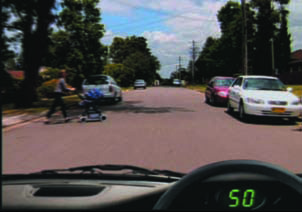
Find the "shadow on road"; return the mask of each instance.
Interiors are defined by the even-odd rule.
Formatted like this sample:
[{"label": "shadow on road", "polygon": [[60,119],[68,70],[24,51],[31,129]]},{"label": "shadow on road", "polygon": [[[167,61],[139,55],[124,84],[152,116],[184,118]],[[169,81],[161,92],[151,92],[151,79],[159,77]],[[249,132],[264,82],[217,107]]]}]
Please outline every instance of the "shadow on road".
[{"label": "shadow on road", "polygon": [[209,103],[205,102],[203,103],[206,104],[209,106],[217,108],[226,108],[226,105],[222,103],[216,103],[213,105]]},{"label": "shadow on road", "polygon": [[124,102],[116,105],[112,105],[107,107],[106,106],[100,107],[102,111],[124,112],[129,113],[144,113],[148,114],[161,113],[180,112],[194,112],[193,110],[185,109],[187,108],[177,107],[149,107],[142,105],[137,105],[141,102],[131,101],[126,101]]},{"label": "shadow on road", "polygon": [[258,116],[249,117],[247,121],[244,121],[240,120],[238,113],[234,112],[235,113],[229,113],[228,111],[224,111],[225,113],[241,122],[247,124],[260,125],[264,125],[281,126],[293,126],[297,125],[296,122],[287,120],[286,118],[281,119],[283,118],[267,117],[256,117]]},{"label": "shadow on road", "polygon": [[[114,104],[103,103],[99,105],[99,109],[103,112],[110,111],[114,112],[135,113],[143,113],[150,114],[161,113],[182,112],[194,112],[193,110],[185,109],[187,108],[177,107],[149,107],[142,105],[140,105],[141,101],[125,101],[120,103]],[[71,116],[78,116],[82,113],[84,109],[78,106],[74,106],[69,108],[68,113]]]}]

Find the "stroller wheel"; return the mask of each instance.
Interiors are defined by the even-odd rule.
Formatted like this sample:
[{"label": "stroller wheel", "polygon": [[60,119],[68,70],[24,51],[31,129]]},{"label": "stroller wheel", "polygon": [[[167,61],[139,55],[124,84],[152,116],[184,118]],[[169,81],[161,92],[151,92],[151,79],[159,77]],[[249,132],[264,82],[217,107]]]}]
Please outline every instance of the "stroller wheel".
[{"label": "stroller wheel", "polygon": [[107,119],[108,118],[104,115],[101,115],[101,117],[100,121],[103,121]]},{"label": "stroller wheel", "polygon": [[84,117],[80,117],[79,121],[80,119],[80,122],[85,122],[86,120],[86,118]]}]

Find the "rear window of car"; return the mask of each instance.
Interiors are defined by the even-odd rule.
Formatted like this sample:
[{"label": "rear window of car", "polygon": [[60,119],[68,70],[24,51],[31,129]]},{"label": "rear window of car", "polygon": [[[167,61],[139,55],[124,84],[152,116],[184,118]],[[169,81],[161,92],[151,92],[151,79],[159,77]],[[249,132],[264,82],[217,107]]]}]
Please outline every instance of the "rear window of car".
[{"label": "rear window of car", "polygon": [[84,84],[87,85],[96,85],[105,84],[109,84],[109,81],[107,77],[103,76],[94,76],[92,77],[88,77],[85,82]]},{"label": "rear window of car", "polygon": [[215,80],[215,81],[214,85],[217,86],[229,86],[233,83],[234,79],[219,79]]}]

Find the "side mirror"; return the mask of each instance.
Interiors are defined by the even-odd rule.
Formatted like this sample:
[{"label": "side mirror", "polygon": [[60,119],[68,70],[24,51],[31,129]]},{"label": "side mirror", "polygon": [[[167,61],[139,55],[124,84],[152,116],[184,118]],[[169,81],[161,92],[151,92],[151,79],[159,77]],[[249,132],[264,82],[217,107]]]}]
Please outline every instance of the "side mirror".
[{"label": "side mirror", "polygon": [[240,86],[239,85],[235,85],[234,88],[236,89],[240,89]]},{"label": "side mirror", "polygon": [[288,88],[287,89],[288,92],[292,92],[293,90],[294,89],[290,87]]}]

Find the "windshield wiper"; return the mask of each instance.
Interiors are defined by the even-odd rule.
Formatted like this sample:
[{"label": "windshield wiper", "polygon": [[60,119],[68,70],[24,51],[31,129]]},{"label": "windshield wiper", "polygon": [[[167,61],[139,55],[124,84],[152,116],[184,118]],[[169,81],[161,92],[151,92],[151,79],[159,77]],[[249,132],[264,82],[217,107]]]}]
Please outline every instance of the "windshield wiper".
[{"label": "windshield wiper", "polygon": [[129,170],[131,172],[122,172],[122,174],[135,174],[150,175],[154,175],[158,176],[160,175],[170,177],[183,177],[185,174],[168,170],[158,170],[156,169],[152,170],[136,166],[128,165],[94,165],[90,166],[85,166],[75,167],[64,169],[57,169],[43,170],[39,172],[33,173],[31,174],[57,174],[76,173],[80,172],[82,174],[88,173],[91,174],[107,174],[108,171],[112,173],[112,172],[125,171]]}]

